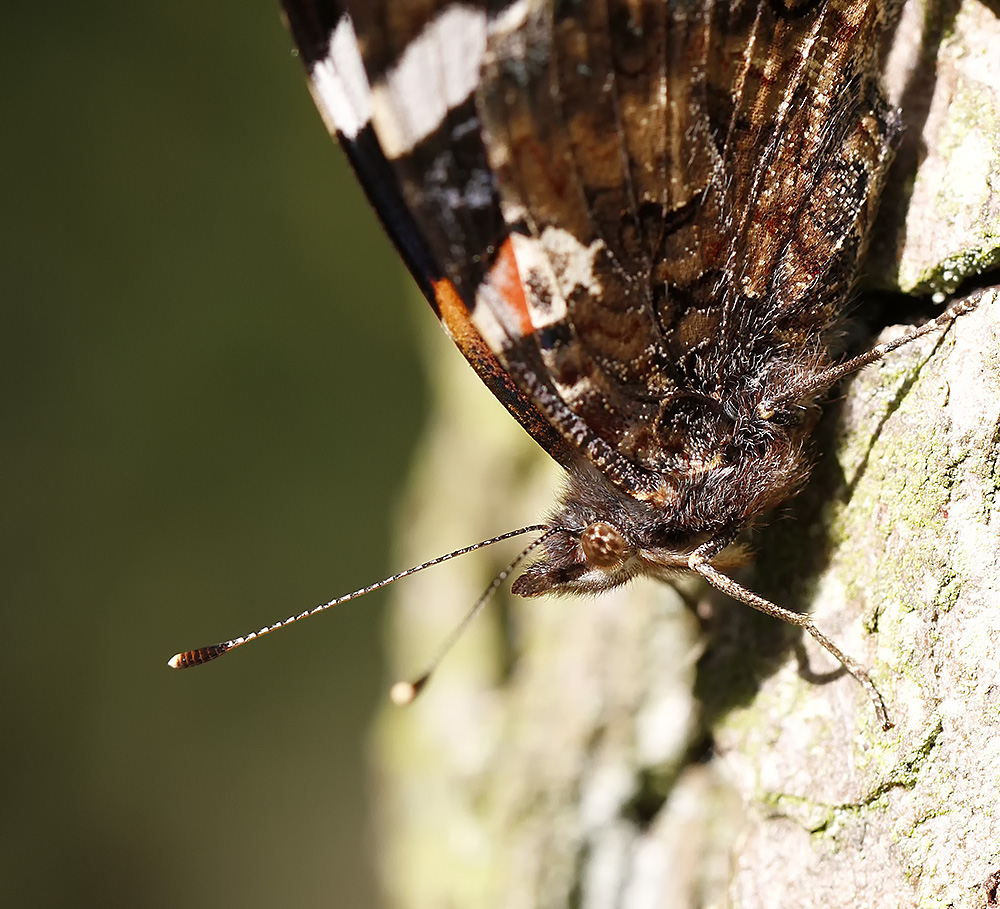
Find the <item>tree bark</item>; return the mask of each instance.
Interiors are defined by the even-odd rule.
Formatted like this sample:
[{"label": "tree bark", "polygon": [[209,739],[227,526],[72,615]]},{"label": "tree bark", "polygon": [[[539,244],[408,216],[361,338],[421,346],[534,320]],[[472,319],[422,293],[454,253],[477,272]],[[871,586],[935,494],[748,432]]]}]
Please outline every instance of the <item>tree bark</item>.
[{"label": "tree bark", "polygon": [[[995,291],[985,290],[977,310],[852,378],[827,410],[816,436],[816,470],[806,490],[757,537],[757,561],[745,582],[781,604],[812,613],[818,626],[871,670],[896,726],[881,732],[863,690],[801,633],[681,578],[677,587],[645,582],[599,598],[522,600],[500,593],[454,649],[418,703],[404,710],[388,708],[377,724],[378,852],[389,905],[408,908],[489,907],[984,907],[990,904],[990,876],[1000,868],[1000,502],[1000,357],[1000,312]],[[946,293],[997,262],[1000,243],[1000,28],[995,5],[925,6],[912,0],[904,11],[887,73],[891,94],[909,123],[868,263],[870,282],[912,293]],[[400,521],[400,561],[413,562],[540,518],[558,491],[559,473],[440,339],[428,336],[436,410]],[[455,562],[396,587],[390,646],[394,668],[405,678],[415,675],[518,547],[516,541]]]}]

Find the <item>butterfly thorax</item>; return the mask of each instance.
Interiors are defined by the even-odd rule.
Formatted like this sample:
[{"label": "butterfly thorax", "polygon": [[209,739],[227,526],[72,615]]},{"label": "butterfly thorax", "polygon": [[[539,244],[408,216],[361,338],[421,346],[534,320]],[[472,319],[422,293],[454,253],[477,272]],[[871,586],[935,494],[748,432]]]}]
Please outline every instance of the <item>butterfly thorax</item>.
[{"label": "butterfly thorax", "polygon": [[664,579],[688,568],[691,554],[707,546],[717,550],[712,563],[723,569],[745,561],[745,549],[736,538],[797,491],[810,473],[805,443],[812,423],[812,411],[799,410],[798,419],[782,424],[749,411],[734,416],[720,406],[691,396],[674,413],[683,413],[686,407],[702,407],[699,434],[677,451],[674,468],[661,473],[655,496],[641,499],[614,485],[601,470],[582,460],[571,465],[561,503],[547,524],[552,532],[544,541],[545,555],[518,579],[513,592],[527,597],[548,592],[595,592],[619,586],[640,575]]}]

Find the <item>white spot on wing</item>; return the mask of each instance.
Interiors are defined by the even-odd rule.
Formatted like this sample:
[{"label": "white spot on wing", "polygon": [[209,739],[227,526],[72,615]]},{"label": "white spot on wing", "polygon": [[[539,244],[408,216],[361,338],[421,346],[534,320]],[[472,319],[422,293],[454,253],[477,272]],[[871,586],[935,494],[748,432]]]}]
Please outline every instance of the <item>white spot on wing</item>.
[{"label": "white spot on wing", "polygon": [[[514,233],[510,238],[533,330],[539,330],[563,321],[568,313],[566,298],[581,289],[597,297],[601,292],[600,282],[594,271],[595,258],[605,248],[602,240],[596,240],[587,247],[565,230],[549,226],[538,239]],[[478,288],[472,321],[493,351],[499,354],[512,342],[519,340],[522,334],[520,316],[491,283],[485,282]]]},{"label": "white spot on wing", "polygon": [[594,273],[595,256],[604,248],[603,240],[595,240],[588,246],[583,245],[572,233],[560,228],[549,226],[544,229],[541,238],[541,244],[547,254],[564,293],[568,295],[580,287],[593,295],[598,295],[602,289]]},{"label": "white spot on wing", "polygon": [[518,0],[506,7],[497,14],[490,23],[490,35],[506,35],[525,28],[530,10],[528,0]]},{"label": "white spot on wing", "polygon": [[372,88],[373,121],[384,153],[389,160],[405,155],[443,123],[448,111],[458,107],[475,91],[480,79],[480,68],[486,47],[486,13],[457,3],[448,7],[411,42],[396,65]]},{"label": "white spot on wing", "polygon": [[314,95],[330,131],[337,131],[352,141],[369,121],[372,113],[371,94],[351,19],[345,15],[340,19],[331,36],[328,55],[325,59],[314,64],[311,74]]},{"label": "white spot on wing", "polygon": [[[532,324],[535,329],[561,321],[566,316],[566,302],[543,244],[539,239],[515,233],[511,236],[515,257],[522,280],[526,284],[525,295]],[[536,294],[540,288],[544,288],[546,299],[543,303],[537,299]]]},{"label": "white spot on wing", "polygon": [[476,329],[493,352],[498,355],[502,355],[510,342],[518,337],[520,333],[514,333],[513,338],[510,331],[501,324],[496,315],[498,309],[502,311],[504,305],[496,291],[491,285],[485,284],[478,289],[476,297],[476,306],[472,314],[472,322]]},{"label": "white spot on wing", "polygon": [[[603,241],[596,240],[587,247],[564,229],[551,226],[544,228],[540,239],[514,234],[512,240],[519,271],[529,290],[525,295],[534,328],[538,329],[561,322],[567,315],[566,299],[581,289],[595,297],[601,294],[600,283],[594,273],[595,256],[603,249]],[[539,300],[531,290],[540,286],[548,290],[544,301]]]}]

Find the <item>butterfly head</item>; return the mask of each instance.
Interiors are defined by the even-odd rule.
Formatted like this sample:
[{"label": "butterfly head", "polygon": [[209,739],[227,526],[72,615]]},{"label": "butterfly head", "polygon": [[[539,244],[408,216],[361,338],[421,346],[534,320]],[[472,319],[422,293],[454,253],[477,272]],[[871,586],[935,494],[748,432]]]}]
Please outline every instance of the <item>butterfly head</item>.
[{"label": "butterfly head", "polygon": [[[687,570],[689,557],[698,549],[722,534],[725,530],[717,521],[694,527],[680,512],[643,502],[619,490],[592,468],[585,466],[571,470],[568,485],[560,508],[551,516],[542,549],[544,554],[515,580],[511,590],[517,595],[531,597],[549,593],[596,593],[622,586],[640,575],[665,579]],[[744,563],[746,556],[745,548],[737,545],[725,547],[713,561],[717,565],[729,567]]]}]

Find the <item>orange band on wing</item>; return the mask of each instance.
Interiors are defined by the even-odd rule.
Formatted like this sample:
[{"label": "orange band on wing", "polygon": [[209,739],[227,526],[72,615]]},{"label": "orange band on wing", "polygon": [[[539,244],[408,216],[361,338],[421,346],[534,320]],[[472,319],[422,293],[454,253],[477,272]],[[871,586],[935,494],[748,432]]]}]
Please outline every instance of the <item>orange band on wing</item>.
[{"label": "orange band on wing", "polygon": [[456,343],[463,350],[483,342],[471,322],[468,309],[460,297],[454,284],[447,277],[439,280],[431,280],[439,317]]},{"label": "orange band on wing", "polygon": [[496,259],[489,273],[489,281],[497,291],[501,300],[507,307],[508,319],[501,319],[501,322],[516,322],[521,337],[528,337],[534,330],[524,293],[523,286],[518,269],[511,237],[508,236],[500,248]]},{"label": "orange band on wing", "polygon": [[[522,391],[472,323],[471,315],[453,283],[445,278],[431,281],[436,308],[442,323],[473,368],[491,391],[536,441],[560,464],[568,466],[573,454],[572,449],[528,396]],[[505,277],[509,277],[512,269],[517,276],[512,251],[508,249],[504,254],[507,262]],[[515,300],[519,300],[526,320],[527,313],[519,280]],[[532,331],[529,322],[526,331]]]}]

